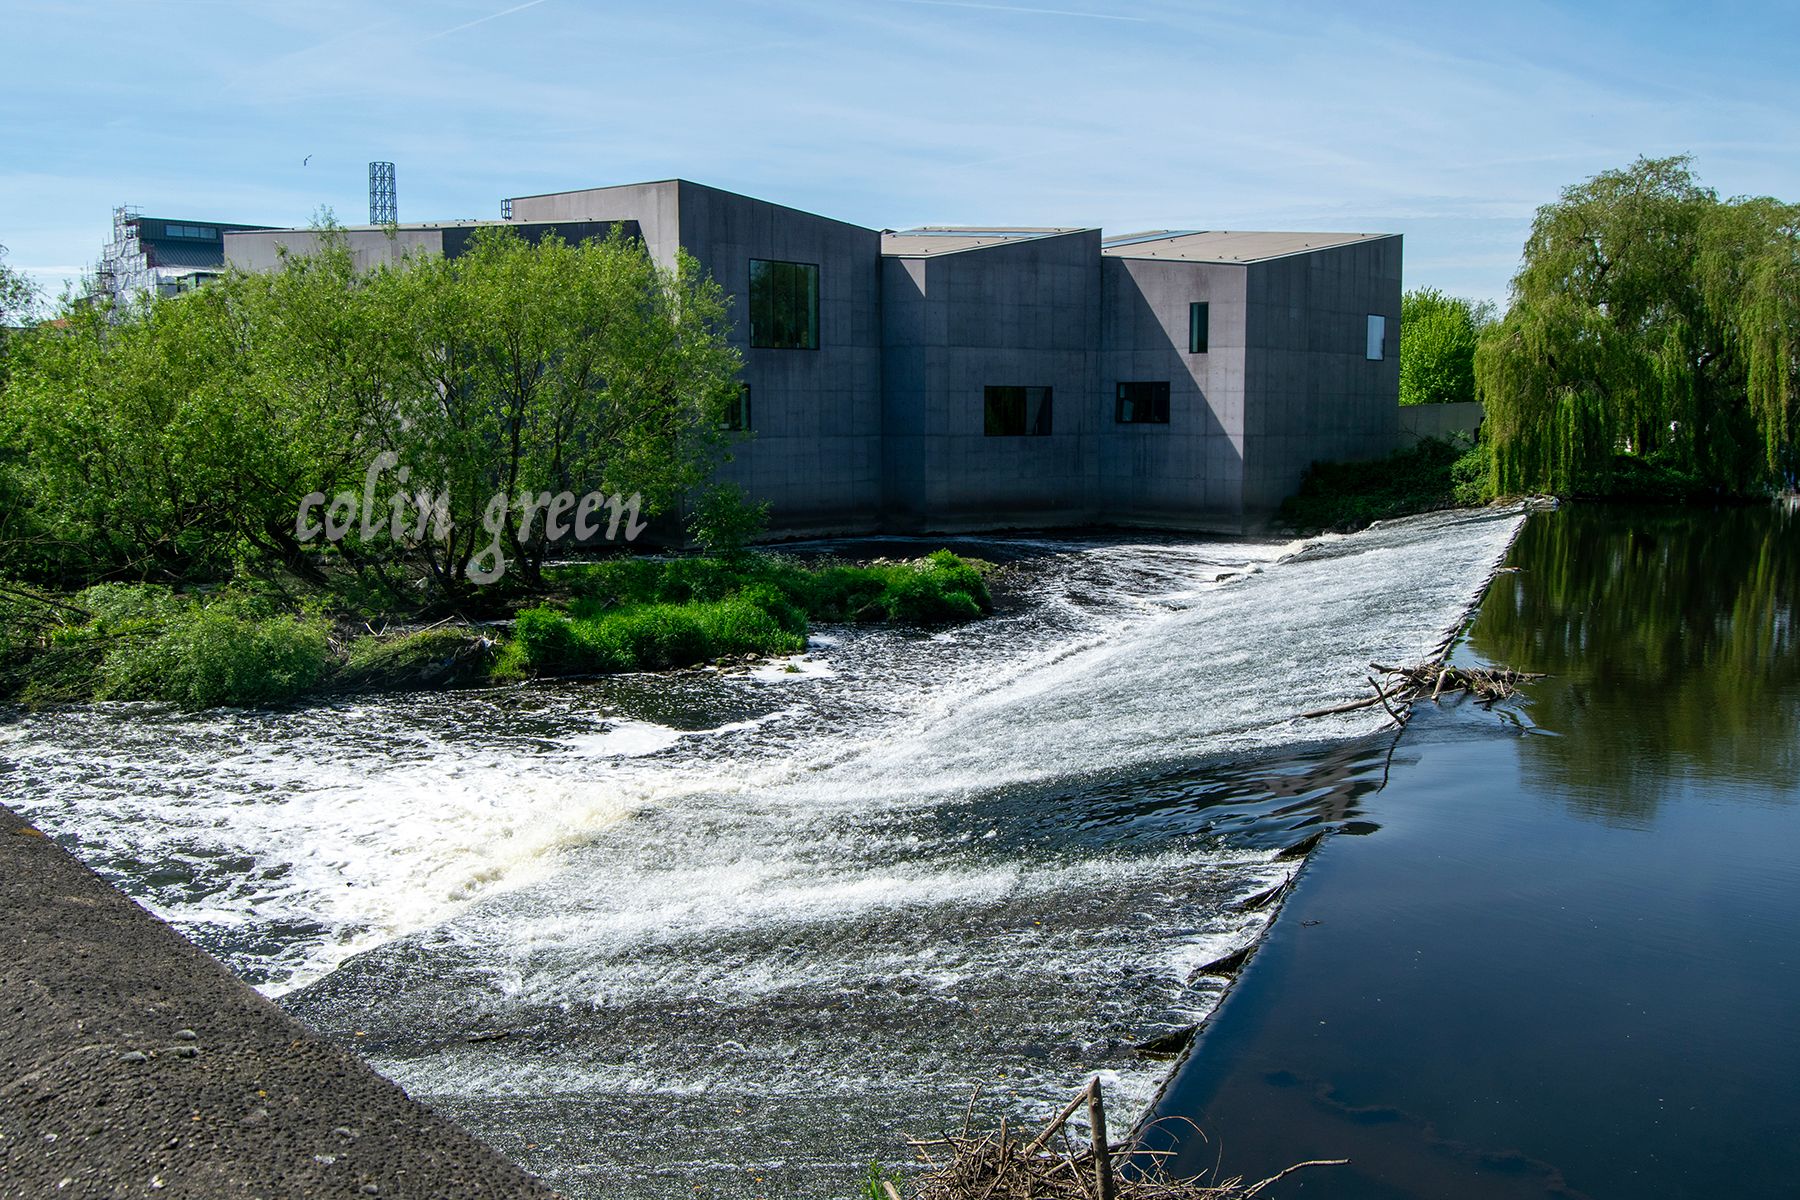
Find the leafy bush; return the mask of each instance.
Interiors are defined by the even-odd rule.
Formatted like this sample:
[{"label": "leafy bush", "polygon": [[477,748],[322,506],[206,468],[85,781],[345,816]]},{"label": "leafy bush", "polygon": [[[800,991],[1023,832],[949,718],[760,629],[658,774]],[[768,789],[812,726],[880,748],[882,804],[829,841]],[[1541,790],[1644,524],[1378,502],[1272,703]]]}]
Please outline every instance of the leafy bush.
[{"label": "leafy bush", "polygon": [[804,631],[785,629],[779,617],[761,607],[748,595],[727,600],[683,605],[645,604],[613,609],[591,616],[570,616],[542,606],[521,612],[514,624],[513,640],[501,664],[502,673],[557,675],[652,670],[689,665],[740,654],[768,656],[796,653],[805,647]]},{"label": "leafy bush", "polygon": [[702,497],[689,522],[689,527],[696,541],[707,554],[735,557],[742,553],[751,540],[766,527],[769,509],[767,501],[754,504],[749,502],[737,484],[722,484],[709,489]]},{"label": "leafy bush", "polygon": [[316,685],[324,673],[328,648],[326,629],[321,621],[292,617],[244,618],[222,605],[196,609],[171,620],[154,637],[121,639],[108,650],[100,670],[99,698],[165,700],[190,710],[223,705],[255,706],[286,701]]},{"label": "leafy bush", "polygon": [[1469,449],[1451,465],[1452,497],[1458,506],[1478,506],[1494,499],[1491,486],[1492,470],[1492,451],[1486,442],[1480,442]]}]

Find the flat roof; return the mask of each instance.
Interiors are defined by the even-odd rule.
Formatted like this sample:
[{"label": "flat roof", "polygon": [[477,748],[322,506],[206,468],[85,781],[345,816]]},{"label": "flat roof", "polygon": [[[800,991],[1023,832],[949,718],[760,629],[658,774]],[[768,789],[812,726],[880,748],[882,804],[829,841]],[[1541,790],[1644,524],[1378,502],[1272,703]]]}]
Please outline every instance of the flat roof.
[{"label": "flat roof", "polygon": [[[501,219],[464,219],[427,222],[398,223],[390,227],[402,231],[415,231],[475,227],[489,225],[540,224],[545,222],[511,222]],[[321,233],[325,230],[309,227],[269,227],[238,230],[226,230],[227,233],[242,232],[267,233]],[[335,226],[335,232],[352,233],[383,232],[391,226],[362,224]]]},{"label": "flat roof", "polygon": [[1395,236],[1391,234],[1332,232],[1226,231],[1160,230],[1105,238],[1102,243],[1102,253],[1117,257],[1223,263],[1250,263]]},{"label": "flat roof", "polygon": [[885,256],[908,257],[927,257],[978,249],[991,246],[1082,232],[1089,227],[1014,227],[927,226],[899,231],[882,231],[881,252]]},{"label": "flat roof", "polygon": [[[344,233],[380,233],[392,228],[401,232],[466,229],[488,227],[527,229],[543,226],[606,225],[637,225],[636,218],[553,218],[530,220],[512,220],[501,218],[477,218],[428,222],[398,223],[394,225],[350,225],[334,227],[334,231]],[[313,234],[325,231],[310,227],[249,227],[242,229],[225,229],[225,233]]]}]

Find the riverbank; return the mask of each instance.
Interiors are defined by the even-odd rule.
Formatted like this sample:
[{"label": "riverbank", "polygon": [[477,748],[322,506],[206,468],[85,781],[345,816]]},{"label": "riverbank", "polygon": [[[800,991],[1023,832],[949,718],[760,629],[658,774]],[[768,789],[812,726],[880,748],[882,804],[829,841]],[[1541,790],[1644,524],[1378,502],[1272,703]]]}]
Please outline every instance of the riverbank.
[{"label": "riverbank", "polygon": [[374,1072],[362,1060],[310,1032],[163,923],[130,901],[5,806],[0,806],[0,904],[7,948],[0,958],[0,988],[11,1010],[0,1031],[0,1196],[10,1200],[44,1197],[298,1195],[401,1197],[428,1200],[455,1196],[551,1200],[550,1189]]},{"label": "riverbank", "polygon": [[[1311,467],[1293,496],[1282,503],[1277,522],[1302,536],[1326,532],[1351,533],[1378,521],[1442,510],[1479,507],[1512,499],[1498,496],[1493,487],[1490,448],[1484,443],[1470,444],[1425,438],[1413,446],[1367,462],[1318,462]],[[1589,472],[1553,499],[1618,504],[1719,507],[1757,506],[1770,500],[1766,492],[1731,493],[1707,482],[1698,474],[1678,468],[1662,458],[1615,453],[1605,472]]]},{"label": "riverbank", "polygon": [[423,626],[389,610],[353,607],[343,593],[302,595],[256,587],[182,592],[160,586],[104,584],[64,597],[8,586],[0,610],[0,700],[15,699],[28,706],[107,699],[164,701],[192,711],[222,705],[269,705],[314,696],[473,686],[541,678],[662,670],[725,661],[739,663],[799,653],[814,621],[940,627],[980,618],[994,609],[985,564],[940,550],[919,559],[858,564],[749,553],[725,558],[617,558],[548,568],[541,589],[503,599],[486,620],[446,620]]},{"label": "riverbank", "polygon": [[1330,1177],[1331,1195],[1349,1198],[1683,1197],[1711,1193],[1722,1179],[1741,1197],[1787,1196],[1800,1159],[1779,1132],[1800,1122],[1800,1041],[1784,1008],[1800,981],[1791,947],[1800,934],[1791,900],[1800,882],[1788,848],[1800,831],[1793,729],[1800,718],[1800,663],[1792,635],[1800,576],[1791,513],[1774,507],[1708,512],[1577,505],[1532,516],[1456,655],[1550,674],[1489,714],[1471,705],[1420,705],[1405,734],[1368,739],[1383,768],[1346,816],[1363,837],[1329,837],[1309,859],[1265,940],[1166,1089],[1152,1115],[1196,1121],[1208,1139],[1183,1138],[1180,1162],[1248,1175],[1313,1155],[1352,1159]]}]

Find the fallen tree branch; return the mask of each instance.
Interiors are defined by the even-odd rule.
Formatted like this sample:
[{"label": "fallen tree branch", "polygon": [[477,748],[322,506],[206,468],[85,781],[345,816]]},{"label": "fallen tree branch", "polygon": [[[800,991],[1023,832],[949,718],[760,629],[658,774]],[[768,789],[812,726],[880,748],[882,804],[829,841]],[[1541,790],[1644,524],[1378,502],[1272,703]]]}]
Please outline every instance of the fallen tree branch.
[{"label": "fallen tree branch", "polygon": [[[1107,1143],[1104,1110],[1098,1079],[1092,1081],[1036,1136],[1026,1143],[1011,1135],[1003,1119],[995,1132],[911,1141],[929,1170],[905,1191],[914,1200],[1248,1200],[1270,1184],[1302,1168],[1340,1164],[1348,1160],[1322,1160],[1296,1164],[1262,1182],[1246,1185],[1241,1178],[1206,1183],[1201,1176],[1174,1177],[1166,1169],[1173,1152]],[[1088,1108],[1092,1137],[1088,1146],[1076,1147],[1068,1137],[1067,1120],[1085,1104]],[[940,1162],[924,1150],[941,1145],[949,1148],[948,1160]],[[902,1190],[884,1182],[881,1189],[889,1200],[901,1200]],[[1063,1135],[1061,1152],[1045,1149],[1058,1134]]]},{"label": "fallen tree branch", "polygon": [[1544,678],[1542,673],[1524,672],[1505,667],[1456,667],[1435,658],[1416,666],[1404,667],[1370,663],[1371,669],[1392,679],[1391,685],[1386,687],[1371,677],[1364,677],[1376,693],[1370,697],[1303,712],[1295,719],[1311,719],[1369,708],[1380,705],[1397,725],[1404,727],[1410,716],[1410,707],[1424,695],[1435,703],[1448,696],[1467,695],[1486,708],[1515,695],[1521,685]]}]

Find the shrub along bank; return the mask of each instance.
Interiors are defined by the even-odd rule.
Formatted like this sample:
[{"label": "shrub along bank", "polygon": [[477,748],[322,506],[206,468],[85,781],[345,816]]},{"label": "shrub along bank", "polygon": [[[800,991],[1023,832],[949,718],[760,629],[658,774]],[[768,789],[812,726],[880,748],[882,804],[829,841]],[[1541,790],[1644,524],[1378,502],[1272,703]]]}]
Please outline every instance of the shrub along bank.
[{"label": "shrub along bank", "polygon": [[1467,447],[1427,438],[1414,446],[1369,462],[1313,463],[1296,493],[1283,503],[1279,521],[1299,533],[1354,532],[1376,521],[1445,508],[1474,506],[1487,502],[1488,454],[1483,446]]},{"label": "shrub along bank", "polygon": [[668,669],[727,659],[785,655],[804,649],[811,622],[883,622],[927,626],[964,622],[993,611],[983,565],[941,550],[918,561],[808,564],[775,555],[746,553],[725,558],[617,559],[551,569],[544,600],[493,626],[432,628],[391,635],[372,633],[367,623],[277,595],[252,591],[180,592],[161,585],[100,584],[69,596],[53,596],[0,581],[0,697],[32,705],[93,700],[155,700],[194,710],[219,705],[267,705],[332,692],[474,685],[536,677]]}]

